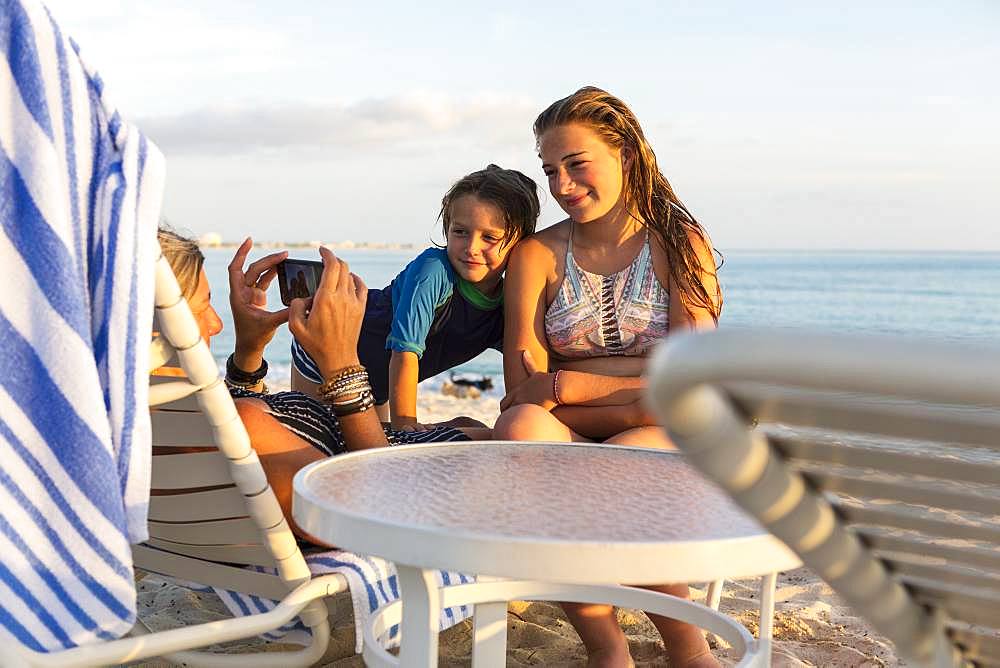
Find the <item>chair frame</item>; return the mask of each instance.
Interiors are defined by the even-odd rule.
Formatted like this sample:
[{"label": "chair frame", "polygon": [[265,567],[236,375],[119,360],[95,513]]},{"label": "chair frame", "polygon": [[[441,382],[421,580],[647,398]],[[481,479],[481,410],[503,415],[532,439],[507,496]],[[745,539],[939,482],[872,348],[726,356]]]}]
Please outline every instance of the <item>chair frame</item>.
[{"label": "chair frame", "polygon": [[[955,444],[973,451],[1000,451],[1000,350],[941,343],[789,332],[736,331],[672,337],[656,354],[651,366],[650,403],[663,419],[668,433],[694,464],[783,541],[898,648],[908,661],[920,666],[1000,665],[1000,616],[1000,531],[988,519],[1000,515],[1000,466],[987,463],[967,463],[914,448],[900,452],[885,448],[848,446],[817,434],[769,434],[752,426],[754,421],[901,439],[936,440],[943,448]],[[973,515],[968,524],[937,521],[911,506],[953,509]],[[896,507],[858,507],[838,494],[893,501]],[[988,547],[954,548],[934,541],[954,538],[985,543]],[[989,494],[941,488],[954,482],[988,487]],[[896,480],[872,478],[895,474]]]},{"label": "chair frame", "polygon": [[[253,549],[243,551],[192,546],[164,539],[175,526],[155,520],[159,507],[174,508],[181,496],[151,497],[150,541],[133,547],[135,568],[280,600],[278,606],[268,612],[153,633],[138,622],[132,637],[50,653],[39,653],[21,649],[3,658],[3,665],[68,667],[118,664],[157,656],[184,665],[229,668],[314,665],[325,653],[330,636],[327,606],[322,599],[347,590],[347,580],[336,574],[313,577],[272,491],[232,399],[168,263],[160,253],[155,268],[155,306],[160,335],[151,348],[151,370],[159,367],[175,354],[187,379],[151,385],[149,398],[151,408],[193,396],[211,427],[213,440],[203,445],[215,445],[222,457],[213,452],[169,456],[189,458],[186,463],[202,458],[207,467],[183,467],[198,485],[198,476],[217,475],[209,481],[220,482],[219,474],[236,490],[212,490],[222,492],[244,517],[243,537],[256,537]],[[278,628],[298,616],[311,631],[312,643],[300,651],[234,654],[188,651],[192,648],[258,635]],[[277,577],[223,564],[233,562],[261,564],[276,567]],[[154,484],[171,478],[154,468]]]}]

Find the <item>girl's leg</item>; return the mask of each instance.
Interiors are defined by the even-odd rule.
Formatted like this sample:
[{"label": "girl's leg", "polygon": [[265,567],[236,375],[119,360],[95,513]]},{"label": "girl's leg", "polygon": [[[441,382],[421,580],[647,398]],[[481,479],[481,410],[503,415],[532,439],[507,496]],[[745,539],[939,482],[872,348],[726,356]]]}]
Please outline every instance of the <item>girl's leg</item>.
[{"label": "girl's leg", "polygon": [[505,411],[498,417],[493,430],[493,438],[499,440],[586,442],[590,440],[575,432],[564,424],[549,411],[535,404],[520,404]]},{"label": "girl's leg", "polygon": [[[631,665],[626,639],[617,621],[612,607],[605,605],[562,603],[563,608],[587,649],[590,666],[622,667]],[[494,438],[505,440],[557,441],[588,441],[560,421],[550,412],[534,404],[522,404],[511,408],[501,414],[494,427]]]},{"label": "girl's leg", "polygon": [[[650,614],[649,618],[661,634],[670,659],[670,665],[694,668],[708,668],[720,665],[712,656],[702,630],[690,624],[669,618]],[[606,442],[624,445],[662,449],[676,449],[663,430],[655,425],[631,429],[611,437]],[[642,587],[651,590],[669,594],[684,599],[690,598],[689,587],[685,584],[673,584],[671,585],[654,585]]]},{"label": "girl's leg", "polygon": [[380,422],[385,423],[390,422],[390,414],[388,402],[387,401],[381,404],[376,404],[374,408]]},{"label": "girl's leg", "polygon": [[588,668],[604,667],[611,668],[622,668],[633,665],[629,652],[626,638],[616,618],[613,607],[609,605],[572,603],[562,602],[561,606],[583,642],[588,654]]},{"label": "girl's leg", "polygon": [[676,446],[671,442],[662,428],[658,426],[645,426],[630,429],[608,438],[605,442],[614,444],[661,449],[675,450]]},{"label": "girl's leg", "polygon": [[[649,618],[661,635],[668,654],[670,665],[686,668],[716,668],[720,665],[711,652],[702,630],[692,624],[650,613]],[[679,598],[688,599],[690,595],[688,586],[684,584],[642,586],[642,588],[672,595]]]}]

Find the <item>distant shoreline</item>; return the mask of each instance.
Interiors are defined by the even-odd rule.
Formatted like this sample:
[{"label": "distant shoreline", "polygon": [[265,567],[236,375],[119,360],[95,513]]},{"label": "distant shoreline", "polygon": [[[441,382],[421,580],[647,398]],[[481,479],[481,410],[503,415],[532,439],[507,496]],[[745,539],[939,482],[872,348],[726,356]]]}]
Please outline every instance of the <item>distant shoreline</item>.
[{"label": "distant shoreline", "polygon": [[[807,248],[796,249],[792,248],[727,248],[723,253],[778,255],[811,254],[836,255],[875,255],[879,254],[906,255],[947,256],[954,255],[987,256],[1000,254],[1000,249],[855,249],[833,248],[829,249]],[[363,242],[343,241],[337,242],[303,241],[291,242],[254,240],[254,247],[262,249],[316,249],[322,246],[332,249],[340,250],[410,251],[424,248],[428,244],[377,242]],[[198,241],[201,249],[234,249],[239,247],[242,242],[233,242],[227,241],[217,242]]]},{"label": "distant shoreline", "polygon": [[[254,247],[266,249],[316,249],[322,246],[332,249],[343,250],[377,250],[396,251],[413,250],[419,247],[413,243],[359,242],[344,241],[340,242],[321,242],[317,241],[299,242],[267,241],[260,241],[254,240]],[[202,249],[234,249],[240,246],[242,242],[225,242],[198,243]]]}]

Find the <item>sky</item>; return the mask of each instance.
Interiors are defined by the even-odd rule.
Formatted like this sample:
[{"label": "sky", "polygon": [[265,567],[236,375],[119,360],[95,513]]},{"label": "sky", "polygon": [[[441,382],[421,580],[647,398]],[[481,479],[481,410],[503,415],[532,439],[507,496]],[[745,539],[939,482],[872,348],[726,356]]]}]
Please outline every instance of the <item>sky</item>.
[{"label": "sky", "polygon": [[441,237],[436,219],[441,197],[456,179],[491,162],[521,170],[539,182],[544,204],[540,228],[565,217],[547,192],[530,126],[536,115],[550,103],[589,83],[607,89],[631,105],[675,191],[722,249],[841,249],[1000,250],[1000,1],[984,0],[881,2],[549,2],[260,2],[221,0],[47,0],[47,6],[105,80],[121,112],[153,140],[168,157],[164,215],[174,226],[197,235],[216,231],[225,239],[393,241],[424,245]]}]

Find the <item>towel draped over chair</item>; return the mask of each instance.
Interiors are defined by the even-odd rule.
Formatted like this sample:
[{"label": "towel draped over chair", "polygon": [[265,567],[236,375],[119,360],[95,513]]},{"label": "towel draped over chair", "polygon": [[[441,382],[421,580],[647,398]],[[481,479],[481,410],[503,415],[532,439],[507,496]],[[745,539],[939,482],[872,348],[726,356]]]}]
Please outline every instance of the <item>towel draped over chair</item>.
[{"label": "towel draped over chair", "polygon": [[152,325],[155,242],[163,189],[163,159],[158,149],[122,118],[110,102],[101,78],[83,63],[76,45],[37,0],[0,0],[0,276],[0,457],[0,635],[10,634],[27,647],[39,651],[60,649],[123,635],[136,619],[130,543],[145,540],[150,480],[150,429],[147,405],[149,339]]}]

